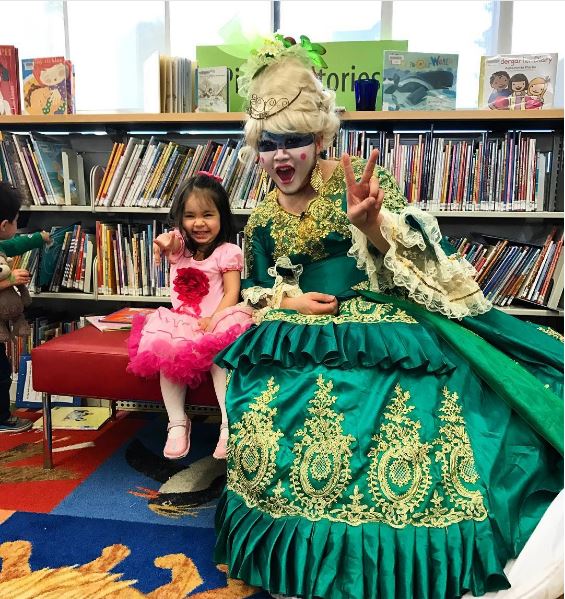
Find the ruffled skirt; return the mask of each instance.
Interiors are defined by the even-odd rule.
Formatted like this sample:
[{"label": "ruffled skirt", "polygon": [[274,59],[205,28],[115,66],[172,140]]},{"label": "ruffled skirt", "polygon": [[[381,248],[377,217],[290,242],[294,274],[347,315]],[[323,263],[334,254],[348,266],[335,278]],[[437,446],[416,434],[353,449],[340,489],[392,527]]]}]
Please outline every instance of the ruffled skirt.
[{"label": "ruffled skirt", "polygon": [[209,331],[202,331],[198,325],[198,319],[187,314],[177,313],[165,307],[160,307],[148,316],[135,315],[128,343],[129,359],[128,371],[139,376],[148,377],[162,372],[167,378],[195,389],[201,384],[210,368],[217,353],[231,343],[252,325],[251,309],[244,306],[237,305],[223,310],[212,318]]},{"label": "ruffled skirt", "polygon": [[[398,311],[380,309],[381,316],[320,320],[278,311],[259,326],[248,331],[215,359],[219,364],[232,370],[226,401],[230,425],[227,487],[218,507],[216,561],[228,564],[230,576],[275,593],[316,599],[454,599],[470,591],[475,595],[510,587],[503,570],[507,561],[518,554],[562,484],[562,457],[478,377],[467,362],[428,326]],[[543,381],[560,388],[560,372],[545,368]]]}]

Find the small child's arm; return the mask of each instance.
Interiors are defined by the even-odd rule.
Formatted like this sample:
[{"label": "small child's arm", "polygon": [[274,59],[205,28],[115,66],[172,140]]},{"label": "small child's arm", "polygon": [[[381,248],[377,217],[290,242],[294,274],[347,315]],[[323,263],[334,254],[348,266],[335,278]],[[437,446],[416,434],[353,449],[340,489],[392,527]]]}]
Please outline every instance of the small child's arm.
[{"label": "small child's arm", "polygon": [[41,231],[33,234],[23,234],[17,235],[10,239],[0,241],[0,250],[6,254],[6,256],[11,257],[20,255],[29,250],[43,247],[44,244],[49,244],[51,240],[49,233],[45,231]]},{"label": "small child's arm", "polygon": [[231,270],[223,273],[223,282],[224,292],[223,297],[212,316],[200,319],[199,324],[201,329],[206,330],[213,316],[226,308],[236,305],[239,301],[241,282],[241,272],[238,270]]},{"label": "small child's arm", "polygon": [[180,252],[181,246],[181,241],[175,234],[166,232],[159,235],[153,242],[153,252],[155,264],[160,264],[161,259],[161,255],[163,252],[166,256]]}]

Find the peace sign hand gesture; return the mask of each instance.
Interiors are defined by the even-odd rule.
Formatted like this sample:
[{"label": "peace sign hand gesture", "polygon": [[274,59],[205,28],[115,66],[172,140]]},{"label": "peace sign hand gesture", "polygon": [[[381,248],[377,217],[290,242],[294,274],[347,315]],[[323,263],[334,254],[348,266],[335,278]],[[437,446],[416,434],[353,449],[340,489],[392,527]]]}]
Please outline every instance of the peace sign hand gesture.
[{"label": "peace sign hand gesture", "polygon": [[356,181],[351,162],[350,156],[346,153],[342,156],[342,164],[345,176],[347,191],[347,215],[350,222],[363,232],[368,232],[378,225],[378,220],[384,196],[384,192],[380,187],[378,178],[373,174],[378,156],[378,150],[374,149],[371,153],[360,181]]}]

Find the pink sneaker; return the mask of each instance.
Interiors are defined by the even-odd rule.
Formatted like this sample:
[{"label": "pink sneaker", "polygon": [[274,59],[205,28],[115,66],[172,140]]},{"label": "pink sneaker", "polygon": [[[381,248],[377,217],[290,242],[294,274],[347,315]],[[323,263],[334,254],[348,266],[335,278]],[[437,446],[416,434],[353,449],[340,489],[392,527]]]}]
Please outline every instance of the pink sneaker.
[{"label": "pink sneaker", "polygon": [[163,451],[164,456],[169,459],[179,459],[184,457],[189,453],[190,446],[191,421],[186,415],[184,420],[170,421],[167,427],[167,431],[174,427],[184,427],[186,434],[176,438],[172,438],[168,436],[166,444]]}]

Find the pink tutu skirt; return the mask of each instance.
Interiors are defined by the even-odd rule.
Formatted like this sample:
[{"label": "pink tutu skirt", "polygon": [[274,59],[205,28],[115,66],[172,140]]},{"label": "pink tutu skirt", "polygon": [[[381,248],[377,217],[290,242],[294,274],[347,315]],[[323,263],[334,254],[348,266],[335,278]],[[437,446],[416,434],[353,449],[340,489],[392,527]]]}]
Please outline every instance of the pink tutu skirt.
[{"label": "pink tutu skirt", "polygon": [[197,324],[199,319],[187,314],[173,312],[169,308],[161,307],[149,315],[136,315],[133,320],[131,333],[128,340],[129,362],[127,370],[136,375],[146,377],[155,375],[161,372],[170,380],[196,388],[201,384],[210,369],[216,354],[231,343],[253,324],[251,308],[238,305],[224,309],[212,318],[209,331],[202,331]]}]

